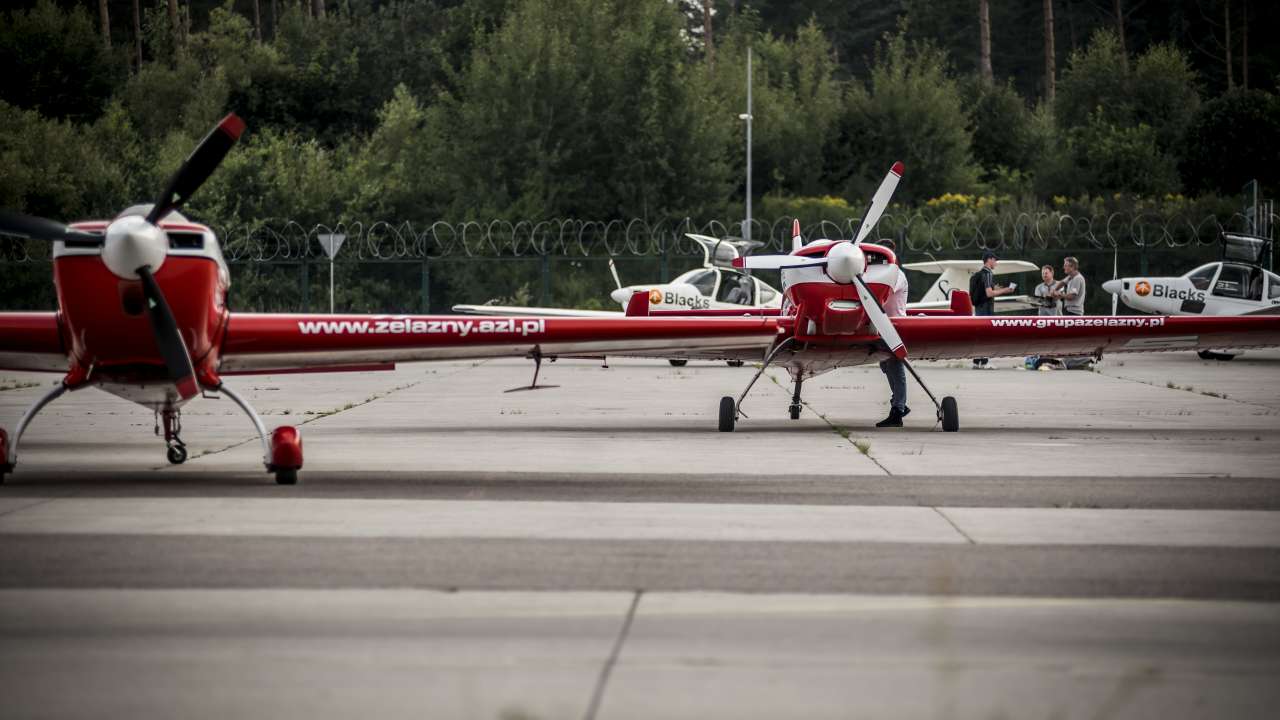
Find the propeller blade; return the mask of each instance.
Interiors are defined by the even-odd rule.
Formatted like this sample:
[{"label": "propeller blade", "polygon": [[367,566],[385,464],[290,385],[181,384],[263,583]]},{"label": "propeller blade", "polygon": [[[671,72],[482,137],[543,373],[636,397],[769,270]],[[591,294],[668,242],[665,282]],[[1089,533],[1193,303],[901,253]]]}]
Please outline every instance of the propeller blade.
[{"label": "propeller blade", "polygon": [[103,236],[76,230],[56,221],[4,210],[0,210],[0,234],[50,241],[69,241],[78,243],[99,244],[103,243]]},{"label": "propeller blade", "polygon": [[855,238],[854,242],[859,243],[863,242],[878,222],[896,190],[904,170],[903,162],[897,161],[892,167],[873,196],[870,206],[864,216],[863,221]]},{"label": "propeller blade", "polygon": [[142,283],[144,295],[147,299],[148,311],[157,344],[169,373],[181,397],[185,400],[195,396],[199,392],[194,369],[189,353],[171,310],[149,266],[143,266],[137,269],[137,273]]},{"label": "propeller blade", "polygon": [[871,323],[894,355],[900,359],[905,359],[907,355],[907,350],[894,325],[883,309],[878,300],[867,287],[861,275],[855,277],[855,284],[859,297]]},{"label": "propeller blade", "polygon": [[154,224],[170,212],[185,203],[216,169],[244,131],[245,123],[232,112],[226,116],[201,142],[172,177],[147,217],[147,221]]},{"label": "propeller blade", "polygon": [[613,257],[608,260],[608,266],[617,287],[617,289],[622,289],[623,286],[620,280]]},{"label": "propeller blade", "polygon": [[798,218],[793,219],[792,240],[792,253],[799,251],[804,245],[801,234],[800,222]]}]

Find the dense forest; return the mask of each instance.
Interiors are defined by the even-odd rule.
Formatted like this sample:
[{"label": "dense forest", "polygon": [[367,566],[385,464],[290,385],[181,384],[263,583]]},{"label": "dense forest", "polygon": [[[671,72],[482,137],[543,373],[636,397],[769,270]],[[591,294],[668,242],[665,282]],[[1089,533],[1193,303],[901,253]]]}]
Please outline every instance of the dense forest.
[{"label": "dense forest", "polygon": [[743,213],[747,49],[753,52],[753,198],[757,217],[856,215],[891,161],[903,159],[909,172],[896,197],[899,206],[941,212],[994,212],[1008,205],[1088,214],[1112,208],[1222,215],[1241,208],[1241,188],[1252,179],[1273,192],[1280,178],[1279,3],[1239,0],[224,0],[12,0],[0,15],[0,63],[9,75],[0,86],[0,207],[61,219],[107,216],[151,197],[204,133],[228,110],[242,115],[250,128],[240,145],[189,205],[189,215],[223,228],[279,223],[416,222],[483,220],[733,218]]}]

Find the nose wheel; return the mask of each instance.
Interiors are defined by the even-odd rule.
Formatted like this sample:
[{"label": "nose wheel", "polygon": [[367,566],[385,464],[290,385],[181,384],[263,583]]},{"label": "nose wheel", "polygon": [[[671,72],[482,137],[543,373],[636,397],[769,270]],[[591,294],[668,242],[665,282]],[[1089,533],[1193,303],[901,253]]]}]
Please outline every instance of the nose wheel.
[{"label": "nose wheel", "polygon": [[155,432],[159,436],[163,424],[163,435],[167,448],[166,455],[169,463],[176,465],[182,465],[188,458],[188,453],[184,442],[180,439],[181,427],[180,413],[176,410],[157,411],[157,420]]},{"label": "nose wheel", "polygon": [[170,463],[176,465],[184,464],[188,457],[188,453],[184,443],[176,437],[168,443],[167,458]]}]

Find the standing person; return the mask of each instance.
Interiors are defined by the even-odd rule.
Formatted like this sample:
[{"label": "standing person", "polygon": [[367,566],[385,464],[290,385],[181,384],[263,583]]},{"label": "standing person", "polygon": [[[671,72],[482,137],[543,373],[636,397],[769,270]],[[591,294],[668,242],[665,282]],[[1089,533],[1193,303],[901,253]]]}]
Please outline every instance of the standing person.
[{"label": "standing person", "polygon": [[1061,314],[1061,301],[1054,294],[1061,284],[1061,281],[1056,280],[1053,265],[1045,264],[1041,269],[1042,283],[1036,286],[1032,294],[1041,301],[1038,310],[1038,316],[1052,316]]},{"label": "standing person", "polygon": [[[1037,316],[1052,316],[1061,314],[1061,301],[1053,295],[1061,285],[1061,281],[1056,280],[1054,276],[1054,269],[1052,265],[1047,264],[1041,267],[1042,283],[1036,286],[1033,291],[1033,295],[1037,300],[1039,306]],[[1038,369],[1041,365],[1039,356],[1029,356],[1024,359],[1024,367],[1031,369]]]},{"label": "standing person", "polygon": [[[981,316],[994,316],[995,298],[1013,292],[1017,285],[1003,286],[996,285],[994,279],[994,271],[999,259],[997,255],[990,251],[985,251],[982,257],[983,267],[970,278],[969,290],[974,309],[974,315]],[[980,368],[986,366],[989,358],[974,358],[973,363],[975,368]]]},{"label": "standing person", "polygon": [[[890,427],[902,427],[903,419],[910,411],[906,404],[907,394],[906,369],[904,363],[892,354],[885,360],[880,362],[880,368],[887,378],[891,393],[889,416],[875,425],[879,428]],[[895,267],[897,274],[893,291],[884,304],[885,313],[891,318],[905,316],[908,291],[908,280],[900,267]]]},{"label": "standing person", "polygon": [[1062,287],[1051,296],[1062,300],[1062,311],[1064,315],[1079,316],[1084,314],[1084,308],[1086,292],[1086,281],[1084,277],[1079,271],[1078,260],[1074,257],[1066,257],[1063,262],[1063,269],[1066,276],[1062,282]]}]

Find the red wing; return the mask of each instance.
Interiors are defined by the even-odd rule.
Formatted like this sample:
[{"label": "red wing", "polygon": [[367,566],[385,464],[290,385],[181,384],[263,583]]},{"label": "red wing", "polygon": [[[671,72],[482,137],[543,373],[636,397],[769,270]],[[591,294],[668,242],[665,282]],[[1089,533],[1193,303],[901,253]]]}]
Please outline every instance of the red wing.
[{"label": "red wing", "polygon": [[20,312],[16,313],[0,313],[0,369],[11,370],[66,372],[69,365],[65,348],[62,341],[57,314],[52,312]]},{"label": "red wing", "polygon": [[1280,346],[1280,317],[1207,317],[1109,316],[1001,317],[906,317],[893,320],[913,359],[958,359],[980,357],[1043,355],[1061,356],[1153,351]]},{"label": "red wing", "polygon": [[620,356],[724,358],[759,357],[777,336],[776,320],[769,318],[717,318],[695,319],[639,318],[551,318],[518,317],[231,314],[222,349],[222,371],[229,373],[261,373],[312,368],[436,360],[529,356],[537,351],[544,356]]}]

